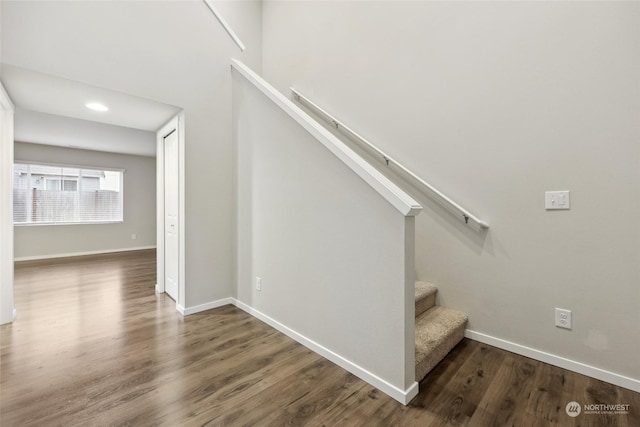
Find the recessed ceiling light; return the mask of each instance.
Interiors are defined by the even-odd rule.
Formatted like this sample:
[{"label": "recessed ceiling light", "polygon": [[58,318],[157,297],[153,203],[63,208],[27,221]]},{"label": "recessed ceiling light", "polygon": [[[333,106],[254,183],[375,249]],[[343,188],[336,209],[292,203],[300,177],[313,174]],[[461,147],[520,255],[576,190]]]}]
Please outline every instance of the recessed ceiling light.
[{"label": "recessed ceiling light", "polygon": [[102,104],[93,102],[94,103],[87,103],[85,106],[90,109],[95,111],[104,112],[108,111],[109,109],[108,107]]}]

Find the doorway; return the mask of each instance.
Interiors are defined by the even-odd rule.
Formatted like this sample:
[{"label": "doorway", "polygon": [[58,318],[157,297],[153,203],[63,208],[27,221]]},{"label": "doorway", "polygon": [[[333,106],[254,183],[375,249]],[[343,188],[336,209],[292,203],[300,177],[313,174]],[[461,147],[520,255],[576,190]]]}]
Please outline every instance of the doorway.
[{"label": "doorway", "polygon": [[165,293],[175,301],[177,310],[184,314],[185,301],[184,288],[184,145],[184,117],[182,113],[171,120],[157,132],[157,279],[156,292]]}]

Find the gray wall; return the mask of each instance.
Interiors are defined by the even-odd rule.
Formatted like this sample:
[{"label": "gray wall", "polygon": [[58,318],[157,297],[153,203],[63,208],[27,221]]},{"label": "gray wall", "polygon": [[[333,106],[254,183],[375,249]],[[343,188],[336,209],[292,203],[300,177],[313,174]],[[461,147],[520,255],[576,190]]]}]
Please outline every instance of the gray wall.
[{"label": "gray wall", "polygon": [[[234,119],[238,152],[238,300],[248,305],[386,382],[403,394],[413,384],[415,374],[413,320],[414,291],[413,256],[413,217],[407,218],[389,202],[305,130],[238,74],[234,74]],[[255,291],[255,276],[262,278],[262,291]]]},{"label": "gray wall", "polygon": [[[264,2],[263,74],[283,92],[294,86],[491,225],[489,233],[477,234],[426,200],[424,212],[416,218],[417,277],[439,286],[440,304],[468,312],[472,330],[634,378],[640,378],[639,352],[640,298],[640,166],[640,89],[637,72],[640,68],[640,4],[632,2]],[[543,208],[545,190],[572,190],[571,211],[547,211]],[[554,327],[554,307],[573,309],[573,331]]]},{"label": "gray wall", "polygon": [[[216,2],[217,7],[248,48],[241,53],[202,1],[160,2],[0,2],[2,9],[3,61],[10,64],[184,108],[186,129],[185,142],[185,224],[185,249],[186,255],[185,308],[208,303],[232,295],[235,283],[234,262],[235,197],[233,183],[233,153],[231,129],[231,84],[230,57],[236,57],[259,70],[261,61],[262,5],[261,1],[230,1]],[[79,37],[80,28],[93,28]]]},{"label": "gray wall", "polygon": [[[124,222],[114,224],[80,225],[42,225],[14,226],[15,239],[14,244],[14,255],[16,259],[28,257],[42,257],[83,252],[93,252],[152,246],[156,246],[156,158],[149,157],[109,153],[16,142],[15,146],[14,159],[21,161],[48,162],[75,165],[125,169],[124,178]],[[131,234],[137,234],[137,240],[131,240]]]}]

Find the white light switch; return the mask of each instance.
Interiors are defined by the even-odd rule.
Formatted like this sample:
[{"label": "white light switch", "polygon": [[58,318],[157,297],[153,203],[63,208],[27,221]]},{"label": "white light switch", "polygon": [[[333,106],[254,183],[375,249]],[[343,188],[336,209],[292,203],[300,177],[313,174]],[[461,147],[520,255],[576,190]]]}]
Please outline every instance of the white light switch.
[{"label": "white light switch", "polygon": [[545,192],[545,209],[550,210],[566,209],[570,209],[570,193],[567,189],[567,191],[549,191]]}]

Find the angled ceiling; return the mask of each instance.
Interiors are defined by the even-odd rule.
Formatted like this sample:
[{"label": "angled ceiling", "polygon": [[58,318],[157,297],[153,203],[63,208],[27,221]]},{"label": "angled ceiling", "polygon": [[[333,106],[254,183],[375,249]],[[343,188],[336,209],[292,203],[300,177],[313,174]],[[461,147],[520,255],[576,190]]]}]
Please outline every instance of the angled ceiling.
[{"label": "angled ceiling", "polygon": [[15,112],[15,134],[14,138],[16,141],[73,148],[152,157],[156,155],[156,136],[155,132],[72,118],[38,112],[17,108]]},{"label": "angled ceiling", "polygon": [[[165,118],[180,108],[188,114],[188,128],[193,162],[203,161],[230,140],[230,123],[231,93],[229,60],[236,55],[259,70],[261,55],[261,7],[259,2],[215,2],[217,7],[244,41],[248,41],[246,51],[241,53],[202,1],[0,1],[0,19],[2,79],[20,110],[92,121],[138,129],[157,129]],[[108,115],[85,110],[88,89],[96,90],[100,95],[91,96],[111,105]],[[35,86],[56,83],[45,90],[33,90]],[[64,99],[65,105],[55,102]],[[144,107],[141,112],[134,105]],[[79,141],[67,145],[80,145]]]},{"label": "angled ceiling", "polygon": [[[17,107],[25,110],[61,116],[148,131],[155,131],[179,112],[179,108],[134,96],[30,70],[9,65],[2,64],[2,80],[8,93]],[[94,111],[85,106],[90,102],[97,102],[106,106],[110,109],[105,112]]]},{"label": "angled ceiling", "polygon": [[[179,108],[165,104],[18,67],[2,64],[2,79],[6,89],[17,108],[15,118],[15,137],[17,141],[137,155],[155,156],[156,149],[154,132],[179,112]],[[108,107],[108,111],[94,111],[85,106],[91,102],[97,102]]]}]

